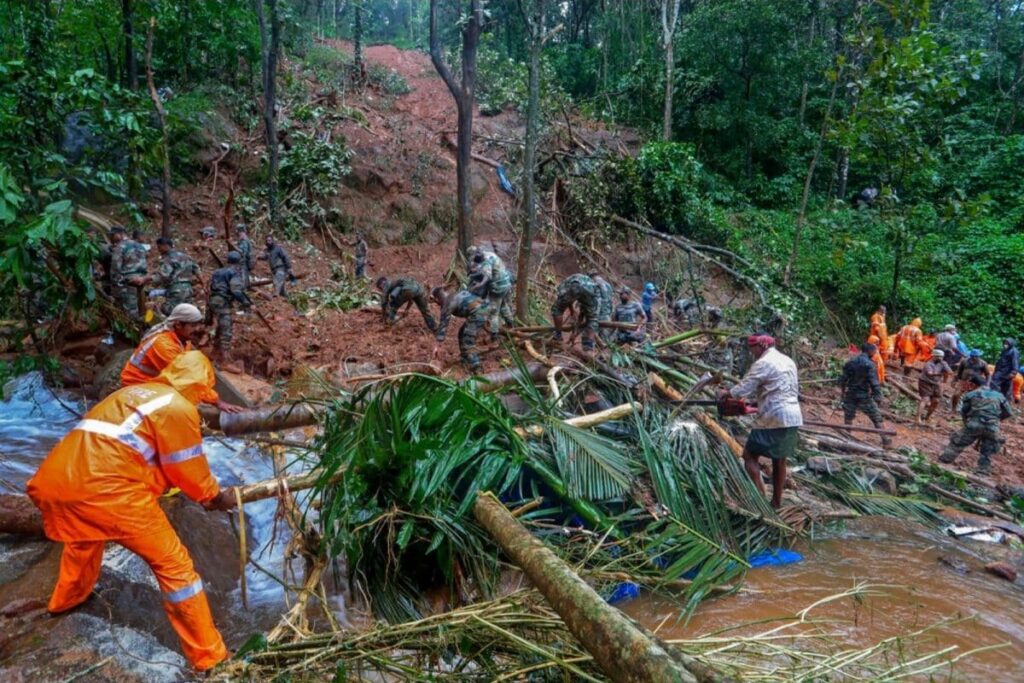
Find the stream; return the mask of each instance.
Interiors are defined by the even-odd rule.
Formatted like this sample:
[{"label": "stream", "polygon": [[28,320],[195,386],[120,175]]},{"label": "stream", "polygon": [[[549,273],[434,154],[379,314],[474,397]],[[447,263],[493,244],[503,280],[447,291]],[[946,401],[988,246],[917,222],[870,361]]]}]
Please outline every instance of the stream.
[{"label": "stream", "polygon": [[[956,664],[954,679],[998,681],[1024,681],[1024,589],[983,572],[987,544],[956,540],[916,524],[889,518],[861,518],[797,548],[806,558],[797,564],[756,569],[748,572],[743,592],[705,602],[688,621],[681,618],[676,604],[645,596],[617,605],[667,639],[685,639],[755,621],[787,618],[818,600],[851,588],[855,583],[885,584],[884,594],[832,602],[815,611],[814,616],[836,620],[828,626],[838,643],[859,647],[952,618],[964,619],[929,633],[926,651],[955,646],[962,650],[1005,643],[1005,647],[979,653]],[[246,505],[250,555],[259,564],[246,566],[247,610],[242,607],[236,538],[225,513],[209,513],[184,500],[172,500],[164,506],[205,581],[216,621],[230,648],[237,648],[251,633],[270,630],[287,607],[281,583],[258,567],[282,577],[288,536],[284,523],[275,531],[275,499]],[[140,681],[173,681],[182,679],[176,640],[162,612],[155,580],[142,560],[112,544],[108,546],[97,590],[103,599],[86,603],[83,629],[88,638],[117,640],[116,647],[97,642],[96,652],[119,657],[122,650],[148,653],[120,663]],[[41,375],[29,374],[6,384],[0,410],[0,492],[20,493],[45,454],[75,422],[84,405],[72,398],[57,398],[43,385]],[[47,595],[59,555],[51,544],[0,537],[0,609],[37,576],[36,594]],[[240,439],[207,439],[203,443],[214,474],[224,486],[273,477],[270,455]],[[21,655],[10,657],[0,636],[0,681],[31,670]],[[301,581],[301,565],[287,578],[292,585]],[[768,628],[767,622],[735,632],[750,633]],[[339,599],[336,614],[344,622],[343,605]]]}]

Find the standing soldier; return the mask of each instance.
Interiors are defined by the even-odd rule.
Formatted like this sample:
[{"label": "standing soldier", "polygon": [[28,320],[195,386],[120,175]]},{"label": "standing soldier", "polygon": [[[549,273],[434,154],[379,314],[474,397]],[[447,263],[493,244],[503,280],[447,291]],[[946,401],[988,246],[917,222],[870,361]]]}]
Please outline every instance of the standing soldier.
[{"label": "standing soldier", "polygon": [[427,327],[431,332],[435,332],[437,327],[436,323],[430,312],[425,290],[418,281],[410,277],[404,277],[391,281],[387,278],[382,276],[376,282],[376,286],[382,293],[382,317],[386,325],[394,324],[398,310],[402,305],[406,305],[406,312],[414,303],[421,313]]},{"label": "standing soldier", "polygon": [[162,314],[167,317],[178,304],[184,303],[191,304],[194,298],[193,289],[193,281],[199,278],[200,272],[196,263],[182,251],[173,248],[173,239],[161,237],[157,241],[157,248],[162,258],[156,274],[152,278],[152,283],[158,287],[165,288],[164,301],[160,308]]},{"label": "standing soldier", "polygon": [[[597,271],[589,272],[589,276],[597,286],[601,297],[597,318],[598,323],[612,320],[613,310],[615,306],[614,299],[614,290],[611,284],[605,280]],[[610,338],[611,330],[599,327],[599,334],[602,339],[606,340]]]},{"label": "standing soldier", "polygon": [[480,369],[480,360],[476,350],[477,338],[487,323],[490,312],[488,302],[469,291],[464,289],[449,296],[441,286],[432,290],[432,297],[439,305],[441,309],[440,323],[437,328],[435,337],[437,342],[433,350],[432,359],[437,358],[441,344],[445,341],[447,329],[453,316],[466,319],[457,334],[462,361],[475,373]]},{"label": "standing soldier", "polygon": [[946,464],[952,464],[963,450],[978,441],[980,454],[977,465],[977,473],[984,476],[990,474],[991,457],[997,454],[1004,442],[1000,432],[1000,421],[1011,417],[1013,413],[1007,398],[1001,392],[984,388],[985,381],[982,376],[972,375],[966,380],[973,389],[963,396],[960,411],[965,427],[951,435],[949,442],[939,457],[939,461]]},{"label": "standing soldier", "polygon": [[499,316],[506,325],[511,326],[514,322],[512,312],[508,302],[512,287],[512,280],[509,272],[502,259],[492,252],[488,252],[478,248],[473,253],[471,260],[472,277],[473,283],[470,289],[474,293],[487,299],[491,313],[491,318],[489,322],[489,330],[492,335],[497,335],[499,331]]},{"label": "standing soldier", "polygon": [[225,364],[225,369],[233,370],[233,366],[229,367],[231,360],[231,345],[233,334],[232,308],[234,302],[240,303],[245,311],[253,305],[244,289],[241,272],[241,255],[234,250],[227,254],[228,265],[215,271],[210,280],[210,293],[208,301],[205,321],[207,325],[216,322],[216,348],[213,358]]},{"label": "standing soldier", "polygon": [[355,240],[347,245],[354,248],[355,274],[355,278],[364,278],[367,261],[368,251],[368,246],[364,234],[361,230],[355,233]]},{"label": "standing soldier", "polygon": [[125,229],[121,226],[114,226],[110,232],[113,245],[111,256],[111,283],[114,296],[128,313],[136,317],[140,315],[139,297],[141,287],[145,282],[147,271],[146,251],[141,244],[126,238]]},{"label": "standing soldier", "polygon": [[236,246],[241,258],[243,284],[247,291],[250,287],[250,276],[255,264],[254,250],[253,245],[248,235],[246,224],[237,224],[236,229],[237,237],[238,241]]},{"label": "standing soldier", "polygon": [[615,341],[620,344],[643,342],[645,337],[644,326],[646,319],[642,306],[639,302],[632,300],[630,288],[624,287],[619,291],[619,303],[616,307],[613,316],[615,322],[629,323],[634,324],[639,322],[639,327],[635,330],[620,329],[616,331]]},{"label": "standing soldier", "polygon": [[279,296],[285,296],[285,282],[287,277],[294,281],[295,277],[292,272],[291,263],[287,253],[280,244],[276,244],[273,236],[269,235],[265,239],[266,248],[264,253],[259,256],[259,260],[267,260],[272,274],[275,294]]},{"label": "standing soldier", "polygon": [[[866,343],[860,347],[863,352],[845,363],[839,382],[843,392],[842,400],[845,424],[852,425],[857,411],[859,410],[866,414],[876,429],[883,429],[883,419],[877,403],[883,398],[875,358],[879,351],[873,343]],[[890,446],[891,440],[883,435],[881,444],[885,447]]]},{"label": "standing soldier", "polygon": [[555,330],[553,336],[556,341],[562,341],[563,313],[577,302],[580,308],[577,326],[583,328],[582,345],[584,352],[593,352],[595,345],[595,336],[598,329],[598,319],[601,297],[598,285],[589,277],[581,273],[577,273],[566,278],[557,286],[555,302],[550,309]]}]

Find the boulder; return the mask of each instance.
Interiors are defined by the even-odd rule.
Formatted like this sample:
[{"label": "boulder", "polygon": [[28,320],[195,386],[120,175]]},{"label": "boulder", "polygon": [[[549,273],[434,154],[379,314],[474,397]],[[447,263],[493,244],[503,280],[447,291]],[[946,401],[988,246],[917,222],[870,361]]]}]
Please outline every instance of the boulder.
[{"label": "boulder", "polygon": [[127,348],[112,354],[96,374],[93,384],[93,389],[97,396],[105,397],[120,387],[120,374],[134,349]]},{"label": "boulder", "polygon": [[887,495],[896,495],[898,491],[897,483],[893,474],[886,470],[875,468],[865,468],[864,474],[870,487],[873,491]]},{"label": "boulder", "polygon": [[985,570],[994,575],[1011,582],[1015,582],[1017,578],[1017,571],[1013,566],[1006,562],[1000,561],[996,561],[985,565]]}]

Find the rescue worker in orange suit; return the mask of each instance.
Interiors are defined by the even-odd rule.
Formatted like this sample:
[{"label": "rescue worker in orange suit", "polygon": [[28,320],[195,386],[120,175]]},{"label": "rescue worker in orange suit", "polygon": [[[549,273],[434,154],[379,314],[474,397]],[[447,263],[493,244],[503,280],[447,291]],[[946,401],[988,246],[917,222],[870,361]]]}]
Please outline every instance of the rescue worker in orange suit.
[{"label": "rescue worker in orange suit", "polygon": [[228,510],[236,504],[234,490],[221,488],[211,474],[203,449],[197,404],[213,399],[214,371],[208,359],[199,351],[188,351],[177,356],[158,376],[147,382],[123,387],[99,403],[54,447],[27,486],[27,493],[42,513],[46,536],[64,544],[58,580],[48,605],[50,613],[66,612],[87,600],[99,576],[105,542],[116,542],[143,558],[153,571],[162,592],[165,612],[178,635],[184,655],[197,671],[205,671],[229,657],[225,645],[214,623],[203,586],[190,557],[156,501],[173,486],[209,510]]},{"label": "rescue worker in orange suit", "polygon": [[[869,337],[868,342],[876,345],[883,360],[888,360],[890,353],[890,346],[886,321],[886,306],[880,305],[870,319]],[[870,336],[877,337],[877,341],[871,341]]]},{"label": "rescue worker in orange suit", "polygon": [[879,383],[884,385],[886,376],[885,363],[882,354],[880,341],[878,337],[874,335],[868,337],[867,343],[875,346],[877,350],[870,359],[876,364],[876,366]]},{"label": "rescue worker in orange suit", "polygon": [[921,329],[922,321],[920,318],[916,318],[902,328],[897,335],[895,348],[896,352],[900,359],[904,375],[909,375],[911,367],[918,355],[918,344],[923,335]]},{"label": "rescue worker in orange suit", "polygon": [[917,346],[918,352],[915,361],[921,363],[926,363],[932,360],[932,353],[935,349],[936,345],[937,332],[933,330],[929,330],[928,332],[923,334],[919,340]]},{"label": "rescue worker in orange suit", "polygon": [[1021,368],[1013,377],[1011,386],[1012,392],[1012,397],[1014,402],[1019,404],[1022,399],[1022,393],[1024,393],[1024,368]]},{"label": "rescue worker in orange suit", "polygon": [[[126,386],[152,381],[179,355],[192,349],[192,341],[200,335],[204,328],[204,316],[197,307],[191,304],[183,303],[176,306],[165,320],[148,330],[140,343],[126,363],[121,374],[121,385]],[[241,407],[222,402],[214,390],[211,396],[215,405],[224,412],[235,413],[241,411]]]}]

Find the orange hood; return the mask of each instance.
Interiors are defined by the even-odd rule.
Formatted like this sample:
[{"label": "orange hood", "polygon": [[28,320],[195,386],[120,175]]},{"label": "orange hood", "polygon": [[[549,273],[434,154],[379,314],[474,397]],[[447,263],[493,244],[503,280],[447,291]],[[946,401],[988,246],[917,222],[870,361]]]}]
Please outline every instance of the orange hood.
[{"label": "orange hood", "polygon": [[192,350],[179,355],[152,381],[169,385],[194,405],[201,403],[216,403],[219,397],[214,389],[216,380],[213,366],[204,354],[200,351]]}]

